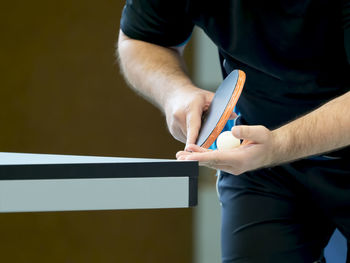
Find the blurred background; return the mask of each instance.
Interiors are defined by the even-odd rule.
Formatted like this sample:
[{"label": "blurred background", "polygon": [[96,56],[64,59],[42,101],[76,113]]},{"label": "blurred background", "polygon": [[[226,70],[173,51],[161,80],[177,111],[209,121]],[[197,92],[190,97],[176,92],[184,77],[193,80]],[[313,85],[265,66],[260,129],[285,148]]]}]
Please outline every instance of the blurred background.
[{"label": "blurred background", "polygon": [[[0,87],[0,152],[44,153],[153,158],[174,158],[177,151],[184,145],[174,140],[167,131],[165,119],[160,111],[137,95],[127,87],[119,71],[115,56],[115,46],[118,36],[120,16],[124,1],[71,1],[16,0],[1,3],[0,16],[1,39],[0,44],[0,68],[1,76]],[[178,209],[71,212],[21,213],[0,214],[0,262],[85,262],[121,262],[125,263],[146,262],[199,262],[204,263],[220,262],[219,235],[220,210],[215,190],[215,171],[201,167],[199,185],[199,207],[188,209]],[[212,44],[197,28],[186,50],[186,59],[195,82],[203,88],[214,90],[221,81],[217,52]]]}]

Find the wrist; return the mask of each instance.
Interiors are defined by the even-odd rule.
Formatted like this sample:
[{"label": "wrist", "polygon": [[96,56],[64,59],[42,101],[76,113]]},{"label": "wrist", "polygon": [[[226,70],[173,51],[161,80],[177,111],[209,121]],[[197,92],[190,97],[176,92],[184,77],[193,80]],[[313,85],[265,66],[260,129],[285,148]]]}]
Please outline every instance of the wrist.
[{"label": "wrist", "polygon": [[291,157],[292,154],[290,145],[292,140],[290,136],[282,129],[284,128],[280,128],[273,130],[271,133],[272,140],[271,147],[271,154],[270,161],[271,165],[276,165],[289,161],[294,158]]}]

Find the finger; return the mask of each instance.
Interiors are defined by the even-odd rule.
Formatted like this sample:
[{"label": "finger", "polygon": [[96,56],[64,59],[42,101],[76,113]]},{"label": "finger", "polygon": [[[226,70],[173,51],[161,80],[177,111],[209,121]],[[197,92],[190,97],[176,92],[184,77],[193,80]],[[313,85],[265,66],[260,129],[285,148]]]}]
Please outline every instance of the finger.
[{"label": "finger", "polygon": [[240,162],[245,158],[246,158],[247,153],[247,149],[252,147],[237,147],[237,148],[230,150],[220,151],[222,150],[210,150],[203,152],[192,152],[192,154],[187,156],[187,159],[192,160],[196,160],[200,162],[221,165],[235,165],[236,162]]},{"label": "finger", "polygon": [[237,118],[239,116],[234,112],[232,112],[229,118],[231,120],[233,120]]},{"label": "finger", "polygon": [[186,157],[194,152],[198,152],[198,153],[202,152],[213,151],[208,149],[200,147],[200,146],[192,144],[190,144],[190,145],[186,147],[184,151],[180,151],[176,153],[176,157],[178,160],[182,160],[186,159]]},{"label": "finger", "polygon": [[195,144],[190,144],[185,147],[185,151],[192,152],[206,152],[211,151],[211,150],[201,147]]},{"label": "finger", "polygon": [[231,129],[232,133],[236,138],[256,143],[265,143],[268,139],[270,131],[265,127],[260,125],[254,126],[242,125],[238,125],[236,126],[235,126]]},{"label": "finger", "polygon": [[212,165],[225,164],[226,159],[224,152],[221,152],[217,150],[213,150],[215,151],[199,152],[193,152],[185,157],[186,160],[194,160],[199,162],[203,165]]},{"label": "finger", "polygon": [[185,151],[180,151],[176,153],[176,158],[179,159],[184,159],[186,156],[191,154],[191,152]]},{"label": "finger", "polygon": [[202,112],[199,108],[196,110],[191,110],[187,116],[186,121],[187,133],[186,138],[187,136],[186,142],[186,146],[190,144],[194,144],[196,142],[198,135],[199,130],[201,126],[201,120]]}]

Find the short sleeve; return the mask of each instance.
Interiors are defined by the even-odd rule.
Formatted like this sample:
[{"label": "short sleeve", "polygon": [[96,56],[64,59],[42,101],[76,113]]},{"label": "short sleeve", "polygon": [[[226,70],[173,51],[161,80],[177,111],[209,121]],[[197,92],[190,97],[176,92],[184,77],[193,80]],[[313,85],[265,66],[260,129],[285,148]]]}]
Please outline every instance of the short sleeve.
[{"label": "short sleeve", "polygon": [[122,32],[131,38],[145,41],[164,46],[175,46],[180,45],[186,41],[190,36],[194,26],[189,14],[187,0],[127,0],[122,13],[121,23],[120,25]]},{"label": "short sleeve", "polygon": [[343,8],[342,12],[343,18],[344,38],[344,45],[347,57],[347,59],[350,65],[350,0],[343,0]]}]

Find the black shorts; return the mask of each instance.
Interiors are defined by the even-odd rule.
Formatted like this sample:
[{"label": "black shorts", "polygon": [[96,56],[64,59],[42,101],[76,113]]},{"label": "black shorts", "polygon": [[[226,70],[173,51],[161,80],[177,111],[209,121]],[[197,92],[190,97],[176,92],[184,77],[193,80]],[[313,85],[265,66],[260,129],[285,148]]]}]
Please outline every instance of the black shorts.
[{"label": "black shorts", "polygon": [[[247,263],[311,263],[316,261],[323,262],[323,250],[335,228],[339,229],[346,238],[350,241],[350,167],[349,160],[340,159],[332,160],[305,159],[288,164],[250,172],[237,176],[221,172],[218,181],[218,189],[222,206],[222,232],[221,236],[222,248],[222,262]],[[350,262],[349,256],[346,262]]]}]

